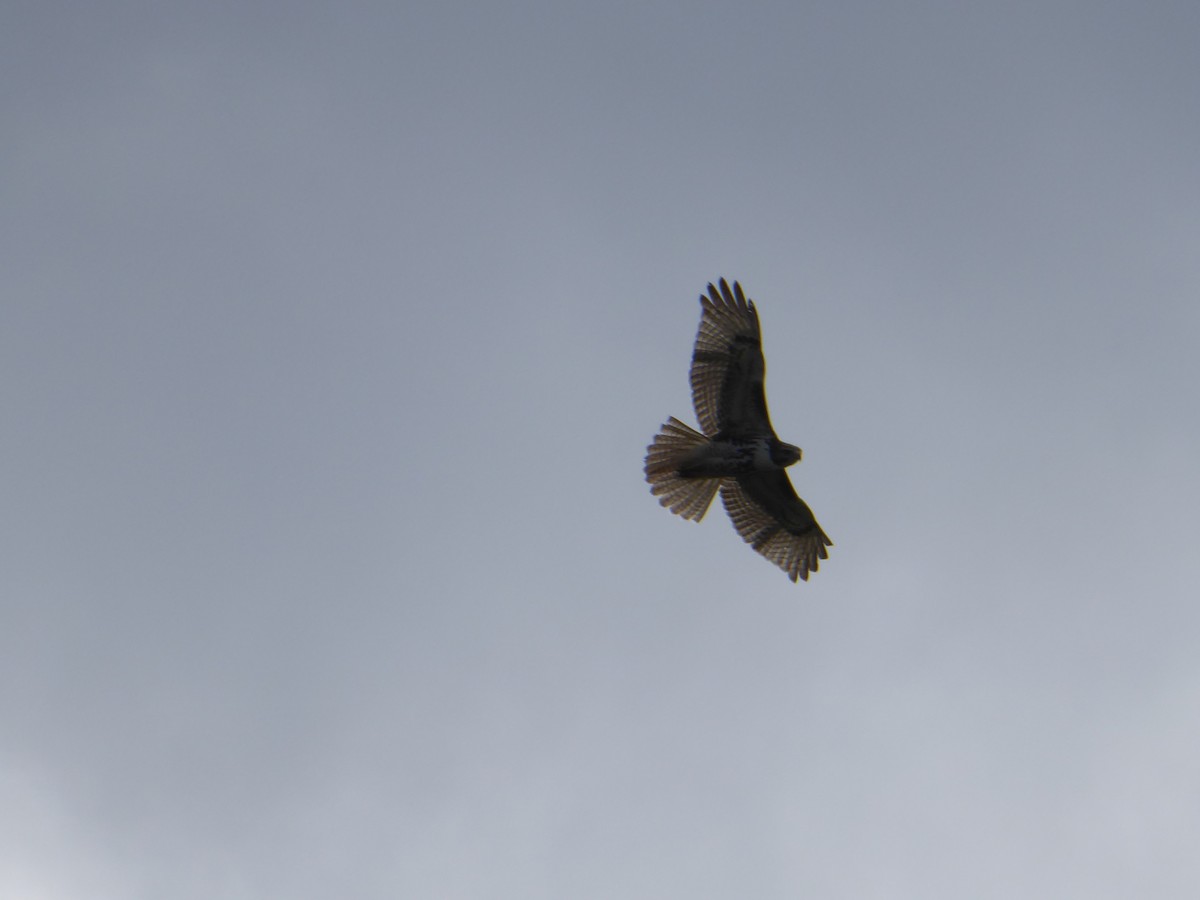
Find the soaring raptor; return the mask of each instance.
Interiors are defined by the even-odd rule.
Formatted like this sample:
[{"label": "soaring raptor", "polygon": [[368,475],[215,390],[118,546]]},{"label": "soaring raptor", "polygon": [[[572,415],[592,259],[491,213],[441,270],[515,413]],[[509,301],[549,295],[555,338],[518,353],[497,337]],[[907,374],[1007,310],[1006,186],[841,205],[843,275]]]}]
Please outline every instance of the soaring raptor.
[{"label": "soaring raptor", "polygon": [[709,283],[707,295],[701,295],[702,314],[690,371],[694,407],[703,434],[671,416],[646,450],[645,476],[660,504],[686,519],[701,521],[717,490],[736,530],[756,551],[784,570],[794,583],[814,572],[832,544],[806,503],[796,495],[785,469],[801,459],[801,448],[780,441],[770,423],[764,388],[765,367],[757,310],[736,281],[732,287],[722,278],[719,287]]}]

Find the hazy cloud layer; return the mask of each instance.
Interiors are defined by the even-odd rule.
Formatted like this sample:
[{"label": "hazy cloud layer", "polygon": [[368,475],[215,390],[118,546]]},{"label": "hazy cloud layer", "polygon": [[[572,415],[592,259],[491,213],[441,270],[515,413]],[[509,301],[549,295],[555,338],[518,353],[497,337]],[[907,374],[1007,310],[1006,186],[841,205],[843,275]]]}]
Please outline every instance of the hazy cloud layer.
[{"label": "hazy cloud layer", "polygon": [[[419,4],[163,5],[128,2],[80,9],[16,3],[0,31],[0,106],[7,134],[0,160],[0,397],[5,408],[0,686],[0,895],[42,898],[791,898],[1193,898],[1200,889],[1200,695],[1196,383],[1200,383],[1200,99],[1194,71],[1200,12],[1186,3],[912,4]],[[686,371],[706,281],[740,278],[763,317],[771,409],[778,433],[806,451],[792,478],[836,544],[820,572],[798,587],[741,543],[718,507],[697,527],[661,511],[640,478],[643,449],[668,414],[691,420]]]}]

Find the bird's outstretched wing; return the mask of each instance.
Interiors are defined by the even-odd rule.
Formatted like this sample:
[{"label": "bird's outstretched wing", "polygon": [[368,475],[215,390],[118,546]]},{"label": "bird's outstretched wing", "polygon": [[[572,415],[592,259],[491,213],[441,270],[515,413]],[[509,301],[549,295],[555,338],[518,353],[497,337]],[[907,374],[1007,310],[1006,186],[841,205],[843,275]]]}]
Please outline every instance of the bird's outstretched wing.
[{"label": "bird's outstretched wing", "polygon": [[774,436],[766,405],[764,386],[765,368],[758,315],[753,302],[747,300],[739,283],[735,281],[732,290],[726,280],[721,278],[718,287],[709,283],[707,295],[701,295],[702,316],[695,344],[690,376],[694,406],[701,429],[708,436],[720,434],[730,437]]},{"label": "bird's outstretched wing", "polygon": [[809,573],[817,571],[819,559],[828,559],[827,547],[833,544],[817,523],[808,505],[797,496],[785,471],[779,469],[755,471],[723,480],[721,488],[721,498],[736,530],[756,551],[785,571],[794,583],[798,579],[807,580]]}]

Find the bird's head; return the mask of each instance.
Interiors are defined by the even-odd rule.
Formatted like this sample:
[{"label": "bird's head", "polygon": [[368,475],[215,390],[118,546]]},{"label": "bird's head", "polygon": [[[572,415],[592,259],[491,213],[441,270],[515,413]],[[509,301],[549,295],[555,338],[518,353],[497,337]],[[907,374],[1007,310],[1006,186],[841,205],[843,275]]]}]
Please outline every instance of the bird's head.
[{"label": "bird's head", "polygon": [[781,441],[774,441],[771,447],[771,454],[772,462],[781,467],[786,467],[800,461],[802,457],[802,450],[797,446],[785,443]]}]

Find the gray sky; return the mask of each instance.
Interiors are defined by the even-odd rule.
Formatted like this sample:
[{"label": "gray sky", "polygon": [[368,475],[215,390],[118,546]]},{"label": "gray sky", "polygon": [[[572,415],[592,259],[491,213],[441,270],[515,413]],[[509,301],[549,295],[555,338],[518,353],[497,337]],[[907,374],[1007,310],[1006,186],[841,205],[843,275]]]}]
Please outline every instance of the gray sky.
[{"label": "gray sky", "polygon": [[[0,390],[4,407],[0,647],[0,896],[18,898],[623,898],[1193,898],[1200,894],[1200,578],[1197,574],[1200,344],[1200,7],[1193,3],[439,3],[6,5],[0,29],[0,241]],[[668,414],[693,421],[686,376],[705,283],[737,277],[760,306],[774,426],[806,454],[791,476],[836,544],[819,573],[798,587],[740,541],[718,505],[698,527],[662,511],[641,480],[643,449]]]}]

